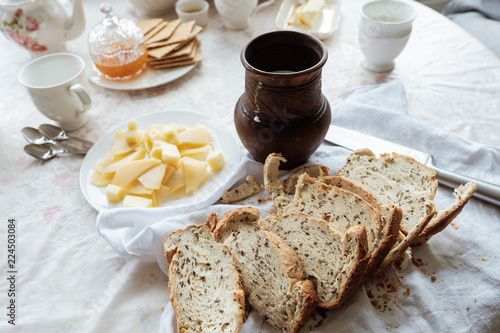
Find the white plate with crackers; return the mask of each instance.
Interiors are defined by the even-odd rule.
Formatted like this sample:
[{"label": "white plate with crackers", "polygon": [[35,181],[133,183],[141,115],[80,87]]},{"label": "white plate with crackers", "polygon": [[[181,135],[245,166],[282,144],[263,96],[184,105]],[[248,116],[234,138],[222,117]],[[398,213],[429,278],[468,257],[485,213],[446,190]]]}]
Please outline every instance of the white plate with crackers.
[{"label": "white plate with crackers", "polygon": [[131,90],[146,89],[168,83],[177,79],[183,76],[193,69],[197,63],[203,61],[203,55],[201,49],[201,43],[198,38],[198,34],[204,29],[198,26],[192,21],[181,23],[179,19],[170,21],[166,21],[160,18],[144,20],[138,21],[137,24],[144,33],[148,55],[148,64],[142,73],[129,79],[123,80],[113,80],[106,77],[96,68],[90,60],[87,63],[87,73],[89,78],[93,83],[106,88],[118,90]]},{"label": "white plate with crackers", "polygon": [[[180,198],[173,197],[163,203],[161,207],[170,206],[185,205],[199,203],[205,200],[217,190],[230,176],[237,167],[240,161],[240,149],[236,138],[229,129],[217,120],[202,114],[184,111],[168,111],[150,114],[134,119],[138,125],[138,129],[145,129],[152,125],[174,123],[191,127],[202,125],[206,126],[210,130],[211,136],[211,145],[215,151],[219,151],[223,154],[225,161],[223,169],[218,171],[197,191],[195,195],[186,195]],[[92,184],[90,178],[96,167],[99,160],[107,155],[113,144],[116,131],[122,131],[127,129],[129,121],[127,121],[112,130],[106,134],[96,143],[93,146],[86,155],[81,166],[79,178],[81,191],[89,204],[99,211],[121,207],[121,203],[115,204],[108,201],[106,195],[106,187],[99,187]]]},{"label": "white plate with crackers", "polygon": [[309,34],[322,40],[326,39],[332,36],[339,26],[341,18],[341,14],[342,0],[324,0],[325,4],[322,10],[322,15],[311,27],[303,24],[294,24],[294,19],[297,14],[300,5],[297,0],[283,0],[275,20],[275,23],[278,28],[282,30],[289,30],[301,32]]}]

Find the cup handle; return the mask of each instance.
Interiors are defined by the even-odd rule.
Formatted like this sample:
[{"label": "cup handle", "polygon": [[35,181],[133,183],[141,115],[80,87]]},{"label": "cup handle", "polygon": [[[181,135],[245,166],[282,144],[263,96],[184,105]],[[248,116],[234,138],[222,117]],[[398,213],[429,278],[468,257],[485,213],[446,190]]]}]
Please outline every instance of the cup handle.
[{"label": "cup handle", "polygon": [[77,84],[72,85],[69,89],[71,91],[75,93],[76,95],[80,100],[83,106],[83,109],[79,112],[84,112],[88,110],[90,108],[91,104],[91,98],[87,91],[86,90],[82,85],[77,83]]},{"label": "cup handle", "polygon": [[256,7],[256,11],[263,8],[267,7],[273,4],[274,2],[274,0],[270,0],[266,1],[260,4]]}]

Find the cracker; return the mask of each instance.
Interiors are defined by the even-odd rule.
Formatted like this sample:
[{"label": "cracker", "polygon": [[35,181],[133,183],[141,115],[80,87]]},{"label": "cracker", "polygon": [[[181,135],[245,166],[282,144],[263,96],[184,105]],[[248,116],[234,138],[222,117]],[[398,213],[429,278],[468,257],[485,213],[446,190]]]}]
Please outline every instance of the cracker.
[{"label": "cracker", "polygon": [[195,20],[191,20],[193,21],[186,22],[179,25],[175,30],[169,40],[172,43],[180,42],[184,41],[188,39],[193,28],[195,24]]},{"label": "cracker", "polygon": [[184,45],[180,47],[179,47],[172,52],[169,53],[164,57],[169,58],[174,58],[176,57],[190,55],[195,50],[196,44],[196,39],[192,39],[191,41]]},{"label": "cracker", "polygon": [[150,44],[165,41],[170,39],[174,32],[180,24],[180,19],[177,19],[167,23],[163,28],[163,29],[149,39],[147,40],[146,44]]},{"label": "cracker", "polygon": [[157,69],[164,68],[169,68],[177,66],[181,66],[190,65],[203,61],[203,56],[201,48],[201,42],[196,40],[195,48],[193,57],[186,58],[182,57],[170,59],[164,59],[160,61],[155,62],[154,64],[150,64],[153,68]]},{"label": "cracker", "polygon": [[164,21],[163,21],[155,27],[146,34],[145,37],[146,42],[151,38],[154,36],[165,27],[168,23]]},{"label": "cracker", "polygon": [[148,55],[151,57],[158,59],[160,59],[162,58],[169,53],[175,50],[180,44],[181,43],[175,43],[177,44],[172,44],[161,47],[154,49],[148,51]]},{"label": "cracker", "polygon": [[140,20],[136,22],[137,26],[141,29],[144,35],[145,35],[149,32],[154,28],[160,24],[163,20],[164,19],[158,18],[154,18],[152,19],[148,19]]}]

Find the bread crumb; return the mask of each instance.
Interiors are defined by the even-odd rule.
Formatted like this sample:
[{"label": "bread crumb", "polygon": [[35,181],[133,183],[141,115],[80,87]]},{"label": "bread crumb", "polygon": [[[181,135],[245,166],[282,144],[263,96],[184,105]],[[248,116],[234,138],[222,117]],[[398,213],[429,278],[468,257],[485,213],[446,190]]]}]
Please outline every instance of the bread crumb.
[{"label": "bread crumb", "polygon": [[489,259],[485,257],[480,257],[479,259],[483,261],[487,261]]},{"label": "bread crumb", "polygon": [[162,313],[165,309],[163,306],[161,309]]},{"label": "bread crumb", "polygon": [[450,224],[454,229],[458,229],[459,227],[456,223],[452,221]]},{"label": "bread crumb", "polygon": [[469,307],[467,307],[466,310],[469,311]]},{"label": "bread crumb", "polygon": [[407,288],[404,292],[405,294],[410,295],[411,293],[410,288]]},{"label": "bread crumb", "polygon": [[437,277],[435,276],[431,276],[431,282],[435,282],[437,279]]},{"label": "bread crumb", "polygon": [[383,299],[390,300],[392,299],[392,295],[388,293],[384,293],[382,296]]}]

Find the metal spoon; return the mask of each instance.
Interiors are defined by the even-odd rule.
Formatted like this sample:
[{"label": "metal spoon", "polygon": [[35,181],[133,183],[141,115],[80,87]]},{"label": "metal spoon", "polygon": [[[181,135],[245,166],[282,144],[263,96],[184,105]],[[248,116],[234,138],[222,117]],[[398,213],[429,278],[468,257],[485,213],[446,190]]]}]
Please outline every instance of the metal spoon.
[{"label": "metal spoon", "polygon": [[81,149],[67,145],[63,143],[54,141],[50,139],[45,136],[38,130],[34,128],[30,127],[25,127],[21,131],[25,139],[30,143],[39,145],[46,144],[50,144],[64,148],[69,153],[85,155],[89,149]]},{"label": "metal spoon", "polygon": [[62,140],[71,139],[79,142],[89,146],[91,147],[94,143],[85,139],[68,135],[67,134],[63,129],[54,125],[48,124],[43,124],[39,126],[40,133],[41,132],[47,137],[53,140]]},{"label": "metal spoon", "polygon": [[42,144],[29,144],[24,147],[24,151],[30,155],[40,160],[47,160],[59,154],[68,153],[70,152],[64,148],[59,148],[51,144],[46,143]]}]

